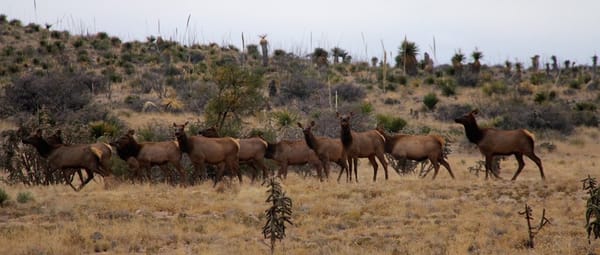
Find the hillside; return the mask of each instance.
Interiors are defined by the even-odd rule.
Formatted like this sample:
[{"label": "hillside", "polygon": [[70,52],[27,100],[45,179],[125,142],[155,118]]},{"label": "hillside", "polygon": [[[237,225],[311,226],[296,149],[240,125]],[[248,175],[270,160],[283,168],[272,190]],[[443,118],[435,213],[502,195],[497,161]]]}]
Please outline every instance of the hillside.
[{"label": "hillside", "polygon": [[[250,184],[246,167],[243,185],[228,178],[215,189],[208,181],[185,188],[162,183],[165,178],[157,168],[151,175],[153,183],[131,184],[127,163],[113,155],[114,180],[97,177],[79,193],[69,189],[62,174],[51,171],[32,147],[21,143],[21,138],[41,128],[46,136],[61,129],[66,143],[110,142],[133,128],[139,141],[164,141],[173,139],[173,123],[190,122],[188,133],[194,134],[202,128],[216,126],[222,136],[247,137],[259,134],[270,142],[303,137],[296,123],[316,122],[315,134],[339,138],[340,128],[336,113],[355,112],[352,128],[361,131],[381,126],[393,133],[442,134],[450,147],[449,161],[457,178],[453,181],[443,168],[435,181],[419,178],[414,169],[390,168],[390,179],[385,181],[380,169],[378,182],[371,182],[372,168],[363,158],[359,166],[360,183],[335,182],[335,177],[320,183],[308,167],[295,167],[282,185],[294,202],[294,225],[289,227],[288,237],[277,246],[278,254],[599,254],[600,250],[597,240],[588,245],[585,223],[586,194],[579,181],[589,175],[598,177],[600,79],[595,60],[593,66],[574,65],[563,55],[548,63],[533,63],[508,62],[492,66],[479,64],[485,53],[475,51],[468,56],[458,51],[449,65],[435,65],[410,41],[401,42],[397,59],[356,61],[343,49],[315,49],[308,57],[272,48],[263,56],[261,46],[269,45],[268,38],[256,38],[243,47],[213,43],[188,45],[149,35],[146,41],[125,42],[108,34],[75,35],[36,24],[25,24],[0,14],[0,186],[11,198],[0,210],[0,254],[75,254],[101,252],[116,254],[264,254],[269,251],[260,231],[264,221],[266,190],[259,182]],[[542,158],[547,179],[544,183],[529,158],[517,182],[507,181],[518,166],[513,156],[501,159],[501,180],[484,180],[481,172],[473,170],[483,158],[476,146],[468,142],[463,129],[454,119],[477,108],[479,125],[504,129],[526,128],[535,134],[536,153]],[[526,247],[527,231],[522,212],[526,203],[533,207],[536,224],[544,207],[552,223],[538,234],[535,251]],[[17,202],[19,194],[28,192],[33,199]],[[186,155],[183,161],[188,172],[193,169]],[[274,162],[269,162],[270,169],[278,169]]]}]

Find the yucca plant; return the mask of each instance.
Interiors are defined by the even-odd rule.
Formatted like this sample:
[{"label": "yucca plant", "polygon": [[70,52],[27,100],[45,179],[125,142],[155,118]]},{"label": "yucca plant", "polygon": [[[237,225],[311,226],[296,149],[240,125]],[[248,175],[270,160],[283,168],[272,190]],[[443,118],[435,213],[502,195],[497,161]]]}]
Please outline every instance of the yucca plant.
[{"label": "yucca plant", "polygon": [[396,57],[396,67],[403,68],[404,72],[409,75],[413,76],[418,73],[418,62],[416,58],[419,51],[419,49],[414,42],[409,41],[405,38],[399,48],[399,53]]},{"label": "yucca plant", "polygon": [[552,70],[557,71],[558,69],[558,64],[557,57],[554,55],[553,54],[550,58],[552,61]]},{"label": "yucca plant", "polygon": [[456,74],[460,74],[462,70],[463,64],[464,59],[465,61],[465,57],[459,48],[458,52],[455,53],[451,59],[451,62]]},{"label": "yucca plant", "polygon": [[481,65],[480,61],[483,57],[483,53],[480,51],[476,49],[475,50],[471,55],[472,59],[473,57],[472,71],[474,74],[478,74],[480,73]]},{"label": "yucca plant", "polygon": [[312,52],[312,57],[313,63],[315,63],[320,69],[320,67],[324,67],[328,65],[328,53],[325,49],[321,48],[315,48],[313,54]]},{"label": "yucca plant", "polygon": [[268,187],[267,193],[268,195],[266,203],[271,203],[271,206],[265,211],[266,221],[262,231],[265,239],[270,239],[270,246],[271,254],[274,254],[275,250],[275,245],[277,240],[283,240],[286,236],[285,229],[286,231],[286,224],[293,225],[291,218],[292,214],[292,199],[286,196],[286,195],[278,181],[273,176],[263,184]]},{"label": "yucca plant", "polygon": [[538,71],[539,69],[539,60],[540,56],[538,55],[533,55],[535,56],[531,57],[532,65],[531,70],[534,71]]},{"label": "yucca plant", "polygon": [[268,42],[266,39],[266,34],[258,36],[261,38],[259,44],[261,45],[262,57],[263,66],[268,66]]},{"label": "yucca plant", "polygon": [[600,238],[600,187],[598,187],[596,179],[588,175],[588,177],[582,180],[583,186],[583,190],[586,190],[590,196],[587,201],[586,206],[586,228],[588,235],[588,242],[591,243],[591,238],[592,232],[594,235],[594,239]]},{"label": "yucca plant", "polygon": [[333,47],[335,48],[331,49],[331,53],[333,57],[333,62],[334,64],[338,64],[339,63],[339,59],[341,56],[343,60],[345,55],[346,57],[347,53],[345,50],[344,50],[338,47]]}]

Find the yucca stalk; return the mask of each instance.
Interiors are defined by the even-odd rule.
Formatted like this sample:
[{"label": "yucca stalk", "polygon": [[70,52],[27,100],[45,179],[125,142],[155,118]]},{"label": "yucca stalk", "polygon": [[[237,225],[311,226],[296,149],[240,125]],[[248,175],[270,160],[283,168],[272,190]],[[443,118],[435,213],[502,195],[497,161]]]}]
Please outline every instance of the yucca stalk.
[{"label": "yucca stalk", "polygon": [[267,193],[268,195],[266,202],[272,204],[265,212],[265,214],[267,221],[264,226],[262,232],[265,238],[270,239],[270,244],[271,254],[274,254],[275,248],[275,244],[277,240],[283,240],[285,237],[286,224],[294,225],[291,220],[292,212],[292,198],[287,197],[281,186],[273,176],[263,184],[268,187]]}]

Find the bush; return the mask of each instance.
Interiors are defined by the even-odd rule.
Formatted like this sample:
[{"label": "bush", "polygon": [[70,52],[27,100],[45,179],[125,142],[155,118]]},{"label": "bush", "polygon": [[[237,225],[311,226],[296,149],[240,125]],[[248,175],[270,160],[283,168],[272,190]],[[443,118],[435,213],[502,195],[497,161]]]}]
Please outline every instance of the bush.
[{"label": "bush", "polygon": [[438,79],[436,82],[442,91],[442,95],[447,96],[445,97],[456,95],[456,84],[454,80],[455,79]]},{"label": "bush", "polygon": [[467,105],[452,104],[450,105],[445,105],[439,106],[436,110],[435,117],[437,120],[446,121],[452,121],[456,118],[461,116],[473,110],[473,106]]},{"label": "bush", "polygon": [[28,191],[24,192],[19,192],[17,195],[17,202],[22,203],[26,203],[34,200],[32,193]]},{"label": "bush", "polygon": [[8,194],[3,190],[5,189],[0,188],[0,207],[3,207],[5,203],[6,202],[10,199]]},{"label": "bush", "polygon": [[505,83],[501,81],[494,81],[496,82],[485,83],[482,89],[483,92],[488,96],[490,96],[494,94],[505,94],[509,91]]},{"label": "bush", "polygon": [[333,90],[336,91],[339,98],[340,99],[344,101],[359,101],[365,98],[366,94],[363,88],[353,84],[341,84],[334,86]]},{"label": "bush", "polygon": [[91,136],[94,138],[98,138],[104,136],[112,137],[116,137],[120,132],[121,128],[118,123],[114,123],[109,121],[97,121],[89,124]]},{"label": "bush", "polygon": [[436,94],[432,92],[424,96],[423,101],[423,102],[425,105],[429,110],[433,110],[439,101]]},{"label": "bush", "polygon": [[390,131],[391,132],[397,132],[403,129],[407,124],[407,122],[403,119],[398,117],[394,117],[389,115],[378,114],[376,117],[377,121],[377,125],[378,127],[382,127],[386,130]]}]

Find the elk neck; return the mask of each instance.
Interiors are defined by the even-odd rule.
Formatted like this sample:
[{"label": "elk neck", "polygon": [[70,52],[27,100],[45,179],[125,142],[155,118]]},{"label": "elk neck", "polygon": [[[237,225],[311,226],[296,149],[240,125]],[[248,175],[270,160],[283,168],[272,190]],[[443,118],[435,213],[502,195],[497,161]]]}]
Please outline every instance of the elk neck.
[{"label": "elk neck", "polygon": [[188,138],[185,132],[183,130],[180,135],[177,135],[177,138],[179,145],[180,150],[184,153],[188,153],[190,152],[192,148],[192,144],[190,143]]},{"label": "elk neck", "polygon": [[353,139],[350,126],[348,125],[342,125],[341,128],[341,138],[344,148],[347,148],[351,146],[353,141]]},{"label": "elk neck", "polygon": [[317,150],[318,144],[317,140],[313,133],[311,132],[304,132],[304,135],[306,143],[310,149]]},{"label": "elk neck", "polygon": [[475,144],[479,144],[479,142],[483,139],[484,135],[483,131],[480,129],[476,121],[476,120],[473,119],[465,123],[463,123],[465,130],[466,135],[469,141]]}]

